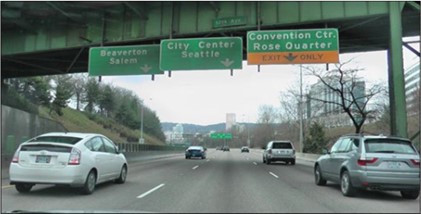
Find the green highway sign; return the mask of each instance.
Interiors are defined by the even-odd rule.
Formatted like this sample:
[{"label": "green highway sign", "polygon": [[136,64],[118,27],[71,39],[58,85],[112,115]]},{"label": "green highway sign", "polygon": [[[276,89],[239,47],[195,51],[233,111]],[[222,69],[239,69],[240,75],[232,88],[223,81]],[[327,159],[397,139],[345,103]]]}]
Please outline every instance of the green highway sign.
[{"label": "green highway sign", "polygon": [[236,17],[231,17],[214,19],[213,22],[213,28],[219,28],[231,26],[237,26],[246,25],[247,23],[246,17],[244,16],[240,16]]},{"label": "green highway sign", "polygon": [[238,37],[220,37],[218,38],[181,39],[175,39],[163,40],[161,41],[160,62],[160,66],[161,70],[197,70],[220,69],[242,69],[242,46],[243,48],[242,38]]},{"label": "green highway sign", "polygon": [[287,30],[267,31],[249,31],[247,34],[247,58],[248,64],[293,64],[316,63],[339,63],[339,35],[337,29],[329,28],[324,29]]},{"label": "green highway sign", "polygon": [[232,139],[232,134],[230,133],[211,133],[210,137],[213,139]]},{"label": "green highway sign", "polygon": [[144,45],[140,46],[118,46],[96,47],[90,48],[89,55],[89,60],[88,71],[90,76],[122,75],[142,75],[163,74],[164,72],[159,69],[159,45]]}]

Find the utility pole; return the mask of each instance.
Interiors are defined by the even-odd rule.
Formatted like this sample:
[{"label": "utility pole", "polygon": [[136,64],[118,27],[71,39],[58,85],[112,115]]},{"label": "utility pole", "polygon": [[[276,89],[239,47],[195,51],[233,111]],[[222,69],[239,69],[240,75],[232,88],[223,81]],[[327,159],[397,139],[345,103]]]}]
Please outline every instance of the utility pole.
[{"label": "utility pole", "polygon": [[142,103],[141,108],[141,124],[140,131],[141,131],[140,135],[139,144],[144,144],[143,131],[143,125],[144,115],[143,117],[144,113],[144,103]]},{"label": "utility pole", "polygon": [[303,151],[303,121],[302,104],[302,66],[300,63],[300,91],[299,108],[300,127],[299,140],[299,150],[301,154]]}]

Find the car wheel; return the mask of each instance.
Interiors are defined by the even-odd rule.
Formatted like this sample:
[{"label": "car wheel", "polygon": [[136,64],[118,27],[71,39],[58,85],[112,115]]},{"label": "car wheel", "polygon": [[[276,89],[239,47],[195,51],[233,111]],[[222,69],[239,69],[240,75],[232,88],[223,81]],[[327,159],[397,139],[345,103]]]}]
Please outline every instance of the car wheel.
[{"label": "car wheel", "polygon": [[269,159],[268,160],[267,158],[266,163],[268,166],[271,162],[271,160]]},{"label": "car wheel", "polygon": [[31,184],[22,183],[19,183],[15,184],[15,187],[18,192],[23,193],[28,193],[31,189],[34,186]]},{"label": "car wheel", "polygon": [[295,165],[295,160],[293,160],[289,163],[291,163],[291,165]]},{"label": "car wheel", "polygon": [[419,195],[420,191],[419,190],[417,191],[400,191],[402,198],[409,199],[417,199]]},{"label": "car wheel", "polygon": [[317,185],[321,186],[326,184],[328,182],[324,179],[323,179],[320,167],[318,166],[320,165],[317,165],[314,172],[315,176],[315,181],[316,185]]},{"label": "car wheel", "polygon": [[121,184],[125,183],[127,175],[127,166],[125,165],[123,165],[122,169],[121,167],[121,172],[119,177],[118,180],[117,178],[115,182],[119,184]]},{"label": "car wheel", "polygon": [[96,174],[94,170],[92,170],[88,173],[84,186],[82,188],[82,194],[89,195],[87,194],[92,194],[95,188],[96,184]]},{"label": "car wheel", "polygon": [[266,163],[266,161],[264,157],[263,158],[263,163]]},{"label": "car wheel", "polygon": [[344,171],[341,176],[341,191],[344,196],[346,196],[350,197],[354,196],[356,191],[354,187],[353,188],[350,178],[349,173],[348,171]]}]

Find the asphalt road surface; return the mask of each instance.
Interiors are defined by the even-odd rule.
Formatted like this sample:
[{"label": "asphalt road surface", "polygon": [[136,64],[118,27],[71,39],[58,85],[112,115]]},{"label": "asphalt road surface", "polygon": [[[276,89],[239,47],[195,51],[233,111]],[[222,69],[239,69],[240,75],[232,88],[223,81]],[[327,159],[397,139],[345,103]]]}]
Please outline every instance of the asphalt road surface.
[{"label": "asphalt road surface", "polygon": [[419,198],[415,200],[408,200],[401,198],[399,192],[379,192],[361,191],[353,198],[342,196],[339,185],[328,182],[326,186],[315,186],[312,166],[311,162],[297,160],[296,165],[286,165],[282,162],[278,162],[268,165],[262,163],[262,155],[260,150],[253,150],[249,153],[241,153],[239,149],[233,149],[229,152],[217,151],[213,149],[208,149],[207,159],[184,159],[184,155],[178,155],[162,159],[133,162],[129,162],[129,173],[126,183],[122,184],[107,183],[97,186],[95,192],[91,195],[80,195],[77,189],[62,186],[44,185],[37,185],[27,194],[19,194],[13,186],[8,184],[8,180],[2,180],[2,212],[8,212],[14,210],[82,212],[167,212],[198,213],[202,212],[223,213],[269,212],[284,213],[362,213],[420,213]]}]

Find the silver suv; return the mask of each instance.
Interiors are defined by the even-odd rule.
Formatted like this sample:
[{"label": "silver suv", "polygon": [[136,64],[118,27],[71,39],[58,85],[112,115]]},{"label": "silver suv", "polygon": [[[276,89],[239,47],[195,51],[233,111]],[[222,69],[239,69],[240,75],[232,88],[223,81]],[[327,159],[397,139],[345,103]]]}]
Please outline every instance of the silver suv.
[{"label": "silver suv", "polygon": [[396,191],[400,191],[402,197],[408,199],[414,199],[418,198],[420,190],[420,157],[418,152],[409,139],[395,137],[377,136],[367,136],[354,134],[341,137],[335,142],[330,151],[323,150],[324,155],[317,160],[314,166],[315,183],[318,185],[325,185],[327,180],[340,184],[342,194],[346,196],[354,196],[357,189],[377,190]]},{"label": "silver suv", "polygon": [[283,161],[287,163],[292,163],[290,164],[295,165],[295,149],[293,145],[290,141],[270,141],[267,145],[265,150],[263,154],[263,163],[270,164],[271,162],[278,161]]}]

